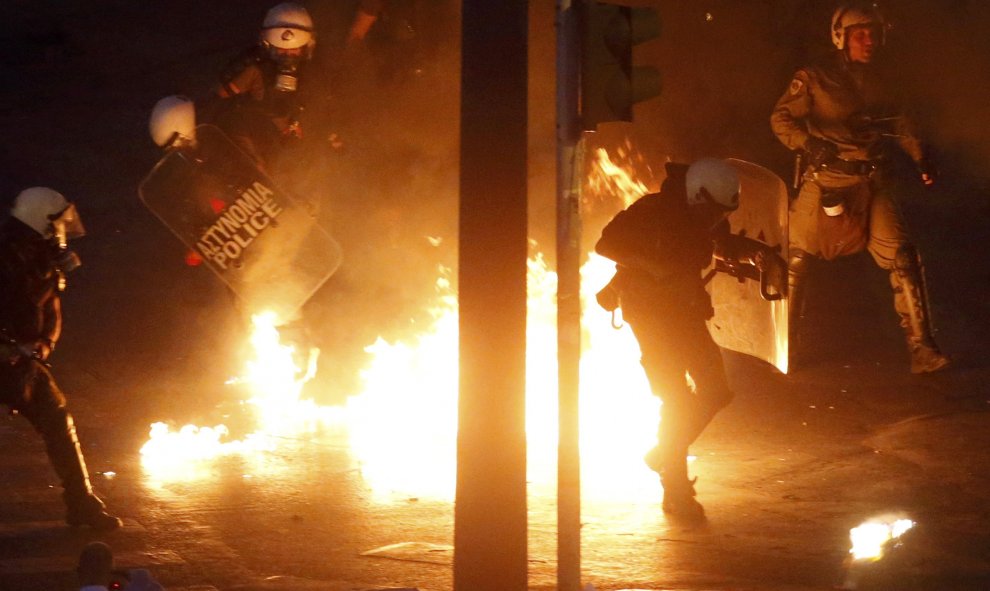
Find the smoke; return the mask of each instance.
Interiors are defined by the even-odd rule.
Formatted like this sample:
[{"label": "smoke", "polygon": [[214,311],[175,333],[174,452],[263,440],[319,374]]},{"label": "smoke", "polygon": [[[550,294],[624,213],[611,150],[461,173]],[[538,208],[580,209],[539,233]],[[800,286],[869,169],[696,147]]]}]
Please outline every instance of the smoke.
[{"label": "smoke", "polygon": [[[365,349],[380,337],[390,341],[410,339],[426,330],[431,319],[429,306],[436,302],[436,282],[456,266],[458,204],[459,90],[459,34],[455,3],[409,3],[403,11],[384,14],[364,44],[345,49],[340,39],[331,40],[318,58],[317,82],[325,91],[304,113],[304,141],[297,151],[282,160],[294,192],[317,204],[321,221],[341,245],[344,259],[341,267],[305,306],[302,320],[323,352],[315,391],[334,399],[359,392],[359,369],[369,361]],[[326,14],[313,7],[318,26]],[[444,276],[456,282],[452,270]]]}]

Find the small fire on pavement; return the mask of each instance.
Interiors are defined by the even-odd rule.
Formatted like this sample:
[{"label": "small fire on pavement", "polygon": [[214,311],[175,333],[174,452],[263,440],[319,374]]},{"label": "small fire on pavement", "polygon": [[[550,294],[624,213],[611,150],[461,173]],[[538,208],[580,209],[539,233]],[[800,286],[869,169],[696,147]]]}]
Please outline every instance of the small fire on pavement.
[{"label": "small fire on pavement", "polygon": [[853,590],[864,588],[901,588],[885,578],[892,574],[889,568],[897,568],[882,559],[901,543],[901,537],[915,526],[915,522],[905,516],[892,514],[872,518],[850,530],[851,547],[844,565],[844,579],[837,589]]},{"label": "small fire on pavement", "polygon": [[885,550],[891,542],[895,541],[916,524],[911,519],[900,517],[883,517],[869,520],[850,530],[851,549],[850,554],[853,561],[876,561],[883,558]]}]

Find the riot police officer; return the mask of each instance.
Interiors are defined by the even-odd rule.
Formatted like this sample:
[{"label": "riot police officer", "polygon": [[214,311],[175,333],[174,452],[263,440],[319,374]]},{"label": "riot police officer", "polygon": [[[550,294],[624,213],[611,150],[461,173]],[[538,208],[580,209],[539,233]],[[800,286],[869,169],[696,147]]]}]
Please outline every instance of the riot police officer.
[{"label": "riot police officer", "polygon": [[[687,467],[688,449],[719,411],[732,400],[719,349],[710,336],[705,322],[714,314],[701,272],[711,264],[717,237],[728,235],[727,215],[738,207],[740,183],[736,170],[723,160],[705,158],[688,165],[667,163],[667,177],[658,193],[644,196],[614,217],[605,227],[595,248],[597,253],[617,262],[617,273],[598,299],[607,310],[621,305],[623,319],[628,322],[641,348],[641,361],[653,393],[663,400],[657,446],[646,455],[647,463],[660,477],[664,492],[662,507],[667,514],[691,520],[704,519],[704,508],[695,498],[694,480],[689,479]],[[693,387],[685,379],[689,374]]]},{"label": "riot police officer", "polygon": [[905,332],[912,373],[932,372],[947,367],[949,361],[936,344],[932,335],[921,259],[906,234],[904,223],[890,191],[892,168],[885,161],[898,148],[914,162],[920,179],[927,186],[934,182],[933,170],[928,166],[922,146],[902,113],[894,106],[875,63],[886,37],[886,25],[879,11],[872,4],[849,4],[836,9],[831,20],[831,39],[835,49],[824,62],[799,69],[771,114],[771,129],[784,146],[804,153],[803,181],[797,198],[791,203],[789,229],[789,286],[792,365],[800,363],[806,350],[801,341],[801,323],[805,310],[805,280],[811,259],[818,257],[828,260],[867,249],[879,267],[888,271],[894,294],[894,306]]},{"label": "riot police officer", "polygon": [[9,217],[0,228],[0,402],[25,417],[43,438],[50,461],[62,483],[68,523],[73,526],[86,526],[102,530],[118,528],[122,521],[106,511],[104,503],[94,494],[72,418],[66,407],[66,398],[57,385],[47,363],[61,333],[61,314],[60,293],[65,287],[66,275],[80,264],[79,258],[68,248],[67,240],[83,235],[83,227],[75,208],[63,195],[49,188],[33,187],[23,191],[17,196]]},{"label": "riot police officer", "polygon": [[211,99],[203,109],[204,119],[217,125],[264,169],[271,169],[273,158],[281,147],[302,135],[300,120],[304,105],[300,94],[305,92],[307,83],[312,83],[304,73],[316,47],[316,34],[312,18],[305,8],[293,2],[277,4],[267,12],[263,20],[258,43],[233,60],[229,65]]}]

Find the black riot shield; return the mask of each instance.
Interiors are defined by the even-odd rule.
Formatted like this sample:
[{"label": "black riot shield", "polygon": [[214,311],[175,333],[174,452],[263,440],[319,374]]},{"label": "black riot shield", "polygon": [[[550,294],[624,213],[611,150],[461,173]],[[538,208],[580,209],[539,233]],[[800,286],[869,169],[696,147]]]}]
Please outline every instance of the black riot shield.
[{"label": "black riot shield", "polygon": [[300,308],[339,267],[342,258],[340,246],[300,202],[281,189],[217,127],[201,124],[196,129],[195,145],[173,150],[160,160],[138,188],[141,200],[185,245],[197,253],[214,273],[235,293],[249,315],[269,311],[282,323],[292,320]]},{"label": "black riot shield", "polygon": [[788,321],[786,291],[788,196],[784,182],[770,171],[758,165],[741,160],[729,159],[729,163],[737,169],[741,182],[740,205],[729,217],[734,242],[743,252],[742,257],[748,259],[747,263],[716,261],[717,272],[708,284],[716,314],[709,323],[709,331],[719,346],[765,360],[786,374],[788,361]]}]

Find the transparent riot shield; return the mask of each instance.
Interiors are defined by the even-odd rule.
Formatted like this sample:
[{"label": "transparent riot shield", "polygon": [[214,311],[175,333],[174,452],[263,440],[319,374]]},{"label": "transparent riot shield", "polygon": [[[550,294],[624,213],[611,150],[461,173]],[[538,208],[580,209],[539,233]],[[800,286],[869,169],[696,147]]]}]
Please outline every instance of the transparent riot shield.
[{"label": "transparent riot shield", "polygon": [[196,144],[174,150],[161,159],[140,185],[139,194],[143,203],[233,291],[248,314],[272,311],[282,323],[293,320],[299,309],[339,267],[342,258],[340,246],[300,202],[281,189],[217,127],[201,124],[196,129]]},{"label": "transparent riot shield", "polygon": [[728,159],[739,173],[741,183],[740,206],[729,218],[732,233],[741,237],[753,247],[750,255],[755,255],[757,266],[742,265],[714,275],[708,285],[716,313],[709,323],[709,331],[719,346],[765,360],[786,374],[788,365],[788,323],[786,291],[788,196],[784,182],[772,172],[758,165],[740,160]]}]

